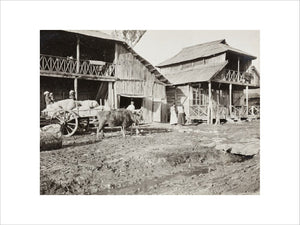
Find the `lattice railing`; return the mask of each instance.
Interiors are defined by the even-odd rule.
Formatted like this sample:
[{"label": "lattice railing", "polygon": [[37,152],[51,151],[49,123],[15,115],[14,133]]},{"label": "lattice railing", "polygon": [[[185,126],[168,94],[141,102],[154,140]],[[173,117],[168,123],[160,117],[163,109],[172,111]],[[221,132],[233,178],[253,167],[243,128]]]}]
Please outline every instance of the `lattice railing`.
[{"label": "lattice railing", "polygon": [[240,118],[245,117],[249,116],[248,115],[247,111],[247,107],[245,106],[232,106],[232,111],[231,115],[234,117]]},{"label": "lattice railing", "polygon": [[191,104],[189,113],[191,118],[199,118],[206,117],[208,114],[208,105],[192,105]]},{"label": "lattice railing", "polygon": [[232,70],[230,70],[226,69],[226,70],[218,75],[217,75],[215,79],[223,81],[232,82],[247,84],[252,84],[253,82],[253,76],[251,73],[247,72],[240,72]]},{"label": "lattice railing", "polygon": [[260,106],[250,106],[248,110],[248,114],[252,116],[260,116]]},{"label": "lattice railing", "polygon": [[45,55],[40,54],[40,70],[43,71],[57,72],[73,74],[89,75],[102,76],[113,76],[115,68],[114,64],[105,62],[88,60],[80,60],[79,63],[79,73],[77,73],[77,61],[74,59],[64,57]]}]

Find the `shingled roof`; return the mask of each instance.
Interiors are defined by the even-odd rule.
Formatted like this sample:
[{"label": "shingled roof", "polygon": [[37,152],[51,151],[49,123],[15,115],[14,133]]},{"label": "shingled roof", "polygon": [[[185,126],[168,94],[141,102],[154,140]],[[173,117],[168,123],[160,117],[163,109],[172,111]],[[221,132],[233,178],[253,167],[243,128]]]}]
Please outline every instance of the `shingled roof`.
[{"label": "shingled roof", "polygon": [[158,65],[156,66],[159,67],[163,67],[193,60],[203,58],[222,53],[227,52],[232,52],[246,56],[252,59],[256,59],[256,57],[240,50],[232,47],[227,44],[225,39],[221,39],[221,40],[214,41],[191,46],[184,48],[177,54],[171,58],[166,60]]},{"label": "shingled roof", "polygon": [[226,66],[228,62],[226,60],[225,62],[216,64],[202,65],[192,69],[188,70],[181,71],[169,74],[165,74],[166,78],[173,84],[171,85],[177,85],[189,83],[205,82],[210,80]]}]

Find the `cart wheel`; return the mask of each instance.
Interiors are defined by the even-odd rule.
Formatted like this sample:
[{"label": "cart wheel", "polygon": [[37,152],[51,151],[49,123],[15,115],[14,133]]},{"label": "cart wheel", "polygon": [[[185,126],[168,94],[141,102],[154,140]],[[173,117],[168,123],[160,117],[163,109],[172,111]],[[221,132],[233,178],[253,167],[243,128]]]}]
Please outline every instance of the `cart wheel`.
[{"label": "cart wheel", "polygon": [[51,119],[52,123],[57,123],[61,125],[61,129],[63,136],[68,137],[72,136],[76,131],[78,127],[78,119],[77,115],[73,112],[69,110],[59,110],[53,114]]}]

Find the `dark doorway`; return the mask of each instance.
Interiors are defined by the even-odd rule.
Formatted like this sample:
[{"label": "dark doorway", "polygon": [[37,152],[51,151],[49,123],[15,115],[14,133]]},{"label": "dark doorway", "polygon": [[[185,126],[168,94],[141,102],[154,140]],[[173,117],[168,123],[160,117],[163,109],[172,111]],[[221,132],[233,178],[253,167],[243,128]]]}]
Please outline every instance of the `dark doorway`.
[{"label": "dark doorway", "polygon": [[126,108],[130,105],[131,101],[134,101],[135,109],[141,109],[141,108],[143,104],[143,98],[130,97],[120,96],[120,108]]}]

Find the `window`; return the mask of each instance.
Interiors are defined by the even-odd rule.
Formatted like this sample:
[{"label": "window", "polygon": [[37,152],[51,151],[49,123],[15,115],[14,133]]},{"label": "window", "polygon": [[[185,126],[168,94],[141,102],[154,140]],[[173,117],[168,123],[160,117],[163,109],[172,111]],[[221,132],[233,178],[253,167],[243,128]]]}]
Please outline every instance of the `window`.
[{"label": "window", "polygon": [[200,97],[199,88],[197,88],[193,87],[193,105],[199,105],[200,103]]},{"label": "window", "polygon": [[197,87],[193,87],[193,105],[207,105],[208,103],[208,90],[206,89],[201,88]]}]

